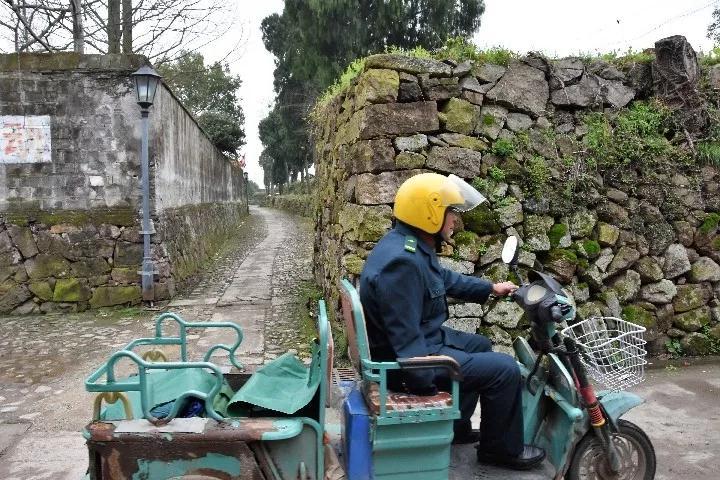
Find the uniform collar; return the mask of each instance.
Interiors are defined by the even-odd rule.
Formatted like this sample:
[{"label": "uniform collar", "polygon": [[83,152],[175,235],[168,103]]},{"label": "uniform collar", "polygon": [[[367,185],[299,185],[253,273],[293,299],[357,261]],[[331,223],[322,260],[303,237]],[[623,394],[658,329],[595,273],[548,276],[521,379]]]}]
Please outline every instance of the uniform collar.
[{"label": "uniform collar", "polygon": [[427,255],[430,257],[430,261],[432,266],[439,270],[441,269],[435,249],[429,245],[423,240],[421,239],[417,229],[399,221],[396,221],[395,230],[399,233],[405,236],[410,235],[418,239],[417,244],[420,249]]}]

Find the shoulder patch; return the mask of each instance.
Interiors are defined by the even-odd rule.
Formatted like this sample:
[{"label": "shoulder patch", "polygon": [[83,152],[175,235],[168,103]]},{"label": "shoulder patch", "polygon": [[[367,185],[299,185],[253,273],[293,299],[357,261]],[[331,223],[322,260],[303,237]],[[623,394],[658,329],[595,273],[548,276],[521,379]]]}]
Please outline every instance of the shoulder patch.
[{"label": "shoulder patch", "polygon": [[405,241],[404,248],[408,251],[414,253],[416,252],[417,244],[417,240],[414,236],[410,235],[405,236]]}]

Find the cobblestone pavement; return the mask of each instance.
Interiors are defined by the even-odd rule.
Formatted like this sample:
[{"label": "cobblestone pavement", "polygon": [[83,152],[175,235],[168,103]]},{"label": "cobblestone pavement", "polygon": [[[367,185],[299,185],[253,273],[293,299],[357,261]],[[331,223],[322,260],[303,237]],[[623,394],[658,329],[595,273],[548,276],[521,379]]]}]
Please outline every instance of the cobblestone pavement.
[{"label": "cobblestone pavement", "polygon": [[[0,479],[81,479],[86,467],[87,455],[80,432],[91,414],[92,396],[84,392],[83,379],[113,351],[125,345],[132,339],[152,335],[153,317],[160,312],[139,308],[117,310],[91,311],[76,314],[0,317]],[[188,321],[230,321],[240,325],[245,335],[239,356],[241,361],[251,368],[288,349],[299,347],[296,293],[303,281],[311,278],[312,231],[307,220],[283,212],[253,207],[251,215],[241,226],[236,237],[215,259],[211,268],[195,285],[164,309],[179,314]],[[206,350],[208,345],[223,340],[222,332],[212,329],[191,331],[190,353]],[[225,358],[217,358],[218,363],[228,363]]]}]

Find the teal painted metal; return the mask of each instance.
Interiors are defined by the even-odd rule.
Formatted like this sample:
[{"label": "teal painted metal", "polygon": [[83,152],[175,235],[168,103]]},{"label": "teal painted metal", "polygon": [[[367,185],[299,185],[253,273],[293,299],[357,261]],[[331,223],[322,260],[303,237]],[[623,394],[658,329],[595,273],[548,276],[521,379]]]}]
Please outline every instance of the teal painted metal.
[{"label": "teal painted metal", "polygon": [[397,480],[448,480],[449,472],[451,443],[453,436],[452,421],[439,422],[438,421],[409,424],[400,424],[380,426],[374,430],[373,443],[373,479],[378,480],[388,479]]},{"label": "teal painted metal", "polygon": [[387,406],[388,389],[387,384],[387,372],[391,370],[400,370],[400,365],[396,362],[376,362],[371,360],[364,319],[364,315],[358,293],[354,287],[347,279],[342,279],[341,284],[342,290],[349,300],[355,320],[355,334],[359,359],[359,367],[363,380],[377,383],[379,392],[379,413],[374,420],[377,425],[388,425],[434,421],[446,421],[460,418],[459,405],[459,381],[453,380],[452,384],[452,405],[448,407],[436,407],[408,410],[388,411]]},{"label": "teal painted metal", "polygon": [[273,428],[276,430],[264,432],[262,436],[262,441],[271,441],[287,439],[299,435],[303,427],[303,422],[299,419],[293,418],[283,419],[278,419],[273,422]]},{"label": "teal painted metal", "polygon": [[453,436],[453,420],[460,418],[459,405],[459,381],[452,380],[452,405],[443,407],[439,406],[396,410],[388,410],[387,405],[388,391],[387,376],[389,371],[401,369],[397,362],[376,362],[371,360],[361,303],[356,290],[348,280],[343,279],[341,283],[344,308],[350,307],[352,314],[352,325],[355,336],[358,359],[354,362],[360,371],[363,381],[377,383],[379,396],[379,410],[377,415],[371,415],[371,434],[373,478],[379,480],[448,480],[451,444]]},{"label": "teal painted metal", "polygon": [[230,456],[210,453],[205,456],[189,460],[179,460],[167,461],[155,460],[151,461],[143,460],[138,460],[138,471],[132,476],[132,480],[162,479],[178,477],[186,474],[192,471],[198,471],[202,469],[206,475],[213,473],[219,473],[235,477],[239,476],[242,470],[242,466],[240,462],[237,458]]},{"label": "teal painted metal", "polygon": [[[578,398],[572,377],[555,353],[547,357],[547,366],[541,366],[532,381],[537,390],[534,395],[523,387],[523,392],[524,441],[545,448],[550,462],[558,472],[564,472],[575,444],[589,430],[589,419]],[[536,356],[524,338],[517,338],[514,345],[522,378],[526,380],[535,362]]]},{"label": "teal painted metal", "polygon": [[598,391],[598,397],[606,412],[610,418],[614,426],[617,426],[617,422],[622,415],[631,409],[645,402],[644,399],[632,393],[623,391]]}]

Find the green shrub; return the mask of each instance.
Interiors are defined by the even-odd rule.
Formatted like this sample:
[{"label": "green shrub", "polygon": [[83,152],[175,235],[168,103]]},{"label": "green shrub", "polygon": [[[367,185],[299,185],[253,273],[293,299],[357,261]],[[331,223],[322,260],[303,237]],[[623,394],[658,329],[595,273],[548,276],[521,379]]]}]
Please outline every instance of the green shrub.
[{"label": "green shrub", "polygon": [[586,240],[582,242],[582,247],[586,254],[591,257],[596,255],[600,253],[601,248],[599,244],[596,240]]},{"label": "green shrub", "polygon": [[365,58],[357,59],[350,64],[345,71],[335,83],[329,87],[325,91],[321,96],[316,105],[315,109],[326,104],[341,92],[345,90],[351,84],[354,79],[364,71],[365,65]]},{"label": "green shrub", "polygon": [[704,234],[711,234],[715,232],[720,224],[720,214],[714,212],[706,215],[706,216],[702,224],[699,228],[699,231]]},{"label": "green shrub", "polygon": [[515,153],[515,145],[511,140],[500,138],[495,141],[491,149],[492,153],[501,157],[509,157]]},{"label": "green shrub", "polygon": [[527,173],[526,184],[527,182],[527,188],[531,193],[538,194],[546,190],[547,185],[551,178],[551,174],[550,169],[545,160],[542,156],[533,156],[525,162],[525,169]]},{"label": "green shrub", "polygon": [[492,166],[489,170],[489,173],[488,171],[490,177],[497,182],[501,182],[505,180],[506,176],[504,170],[496,166]]},{"label": "green shrub", "polygon": [[612,124],[602,113],[594,112],[585,116],[584,121],[588,128],[584,141],[587,151],[586,161],[589,167],[604,170],[630,165],[644,170],[653,171],[659,162],[670,158],[674,165],[685,157],[684,153],[670,143],[666,137],[671,123],[671,113],[669,109],[657,101],[646,102],[636,101],[628,108],[620,111]]},{"label": "green shrub", "polygon": [[600,58],[619,67],[623,67],[635,63],[651,63],[655,58],[654,54],[641,51],[635,51],[630,48],[624,53],[620,53],[616,51],[611,52],[600,55]]},{"label": "green shrub", "polygon": [[698,141],[696,148],[698,160],[701,165],[710,165],[720,169],[720,142],[711,140]]},{"label": "green shrub", "polygon": [[681,343],[678,339],[671,339],[666,341],[665,345],[668,352],[674,359],[683,355],[683,351]]}]

